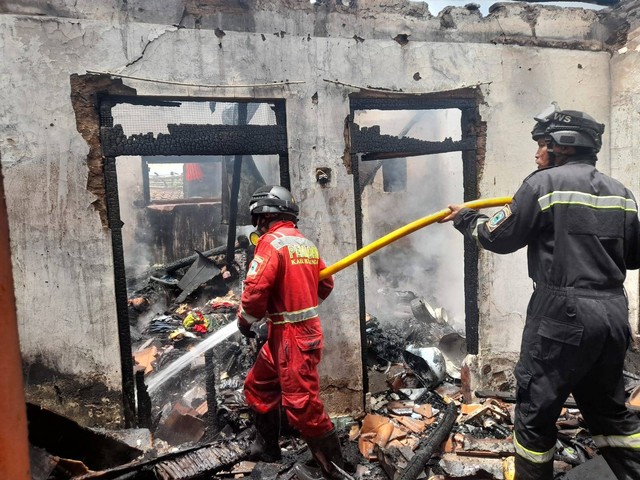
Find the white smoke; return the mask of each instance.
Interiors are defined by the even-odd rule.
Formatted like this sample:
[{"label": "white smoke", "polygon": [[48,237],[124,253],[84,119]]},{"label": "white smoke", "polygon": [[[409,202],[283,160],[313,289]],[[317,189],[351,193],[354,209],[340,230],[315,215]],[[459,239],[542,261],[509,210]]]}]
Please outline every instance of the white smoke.
[{"label": "white smoke", "polygon": [[[434,307],[442,307],[447,311],[450,323],[457,329],[464,329],[464,308],[463,237],[449,224],[435,224],[413,233],[372,254],[365,263],[367,310],[382,320],[398,307],[393,304],[394,296],[380,294],[379,289],[410,291],[423,298]],[[463,199],[463,173],[461,152],[406,158],[406,188],[402,191],[384,192],[381,168],[378,171],[372,185],[365,187],[362,198],[363,210],[363,240],[365,245],[408,223],[443,209],[450,203],[461,203]],[[359,111],[355,121],[360,126],[380,125],[382,134],[399,135],[406,131],[404,136],[432,141],[442,141],[447,137],[460,140],[460,110],[440,110],[436,111]],[[390,159],[391,165],[402,165],[402,160]]]}]

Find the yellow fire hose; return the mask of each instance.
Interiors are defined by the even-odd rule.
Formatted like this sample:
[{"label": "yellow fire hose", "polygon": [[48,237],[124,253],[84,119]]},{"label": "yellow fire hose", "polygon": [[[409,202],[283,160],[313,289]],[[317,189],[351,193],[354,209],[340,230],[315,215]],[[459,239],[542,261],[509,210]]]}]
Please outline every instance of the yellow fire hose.
[{"label": "yellow fire hose", "polygon": [[[450,210],[447,208],[427,216],[414,221],[400,228],[395,230],[384,236],[365,246],[335,263],[323,269],[320,273],[319,279],[321,280],[338,272],[389,244],[413,232],[431,224],[438,222],[450,214]],[[478,209],[503,206],[512,202],[512,197],[494,197],[496,198],[480,199],[464,203],[463,202],[462,206],[473,209]]]}]

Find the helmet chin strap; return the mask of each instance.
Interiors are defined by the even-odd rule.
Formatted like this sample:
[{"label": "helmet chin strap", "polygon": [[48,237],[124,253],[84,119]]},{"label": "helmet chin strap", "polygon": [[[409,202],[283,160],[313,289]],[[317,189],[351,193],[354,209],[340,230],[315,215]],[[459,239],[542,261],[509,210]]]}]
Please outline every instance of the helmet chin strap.
[{"label": "helmet chin strap", "polygon": [[555,146],[555,142],[549,137],[545,138],[545,140],[547,147],[547,153],[549,162],[549,166],[556,166],[557,157],[553,147]]},{"label": "helmet chin strap", "polygon": [[547,146],[547,151],[549,158],[550,165],[557,166],[561,166],[565,164],[568,158],[575,154],[575,148],[571,151],[567,151],[571,147],[565,147],[557,144],[552,140],[548,140]]},{"label": "helmet chin strap", "polygon": [[266,214],[264,215],[258,215],[256,227],[260,235],[264,235],[269,229],[271,223],[275,220],[272,215]]},{"label": "helmet chin strap", "polygon": [[548,162],[549,166],[556,166],[556,157],[555,153],[551,152],[550,153],[547,149]]}]

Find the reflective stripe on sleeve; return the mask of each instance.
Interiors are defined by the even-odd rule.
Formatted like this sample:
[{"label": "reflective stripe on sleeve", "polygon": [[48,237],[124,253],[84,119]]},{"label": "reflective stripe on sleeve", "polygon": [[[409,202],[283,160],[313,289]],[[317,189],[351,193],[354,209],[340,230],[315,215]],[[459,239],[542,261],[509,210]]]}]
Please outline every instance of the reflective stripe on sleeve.
[{"label": "reflective stripe on sleeve", "polygon": [[315,247],[315,245],[309,240],[303,237],[293,236],[283,236],[275,239],[271,243],[272,247],[278,250],[282,249],[284,247],[289,247],[302,246]]},{"label": "reflective stripe on sleeve", "polygon": [[513,437],[513,441],[516,453],[520,456],[534,463],[539,463],[537,464],[546,463],[552,461],[556,450],[555,445],[550,450],[543,452],[537,452],[526,448],[520,444],[517,440],[516,435],[514,431]]},{"label": "reflective stripe on sleeve", "polygon": [[270,314],[268,316],[270,321],[275,325],[287,323],[296,323],[308,320],[314,318],[318,316],[318,311],[316,307],[312,307],[310,308],[293,312],[285,312]]},{"label": "reflective stripe on sleeve", "polygon": [[629,435],[612,435],[608,436],[604,435],[597,435],[592,437],[595,444],[598,448],[607,447],[629,448],[636,449],[640,449],[640,432]]},{"label": "reflective stripe on sleeve", "polygon": [[252,316],[245,312],[241,306],[239,314],[248,324],[253,324],[260,320],[259,318]]},{"label": "reflective stripe on sleeve", "polygon": [[475,227],[472,232],[472,236],[478,245],[478,246],[482,248],[482,246],[479,241],[478,236],[478,230],[480,226],[488,222],[488,219],[479,219],[477,222]]},{"label": "reflective stripe on sleeve", "polygon": [[537,200],[542,211],[548,210],[554,205],[558,204],[571,205],[580,205],[598,209],[618,209],[633,212],[637,212],[637,205],[633,200],[620,196],[599,196],[581,192],[571,191],[558,191],[547,194]]}]

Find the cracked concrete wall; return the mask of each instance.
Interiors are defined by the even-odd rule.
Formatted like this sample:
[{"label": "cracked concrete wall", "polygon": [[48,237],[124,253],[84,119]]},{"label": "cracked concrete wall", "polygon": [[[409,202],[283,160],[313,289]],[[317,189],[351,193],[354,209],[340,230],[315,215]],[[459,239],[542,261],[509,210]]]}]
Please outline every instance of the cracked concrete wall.
[{"label": "cracked concrete wall", "polygon": [[[143,26],[131,40],[112,24],[93,25],[53,18],[14,17],[0,15],[0,33],[3,61],[0,70],[3,85],[7,85],[0,108],[2,165],[7,185],[7,204],[9,212],[15,288],[27,391],[30,398],[51,398],[54,406],[64,405],[74,410],[74,416],[88,418],[93,407],[82,406],[75,410],[79,402],[69,400],[83,387],[87,402],[106,411],[110,419],[117,418],[121,379],[110,234],[103,225],[104,203],[88,190],[89,168],[87,162],[91,149],[79,132],[72,103],[70,75],[77,72],[84,73],[84,64],[100,69],[113,65],[112,50],[114,44],[119,46],[119,62],[128,62],[125,51],[136,57],[142,50],[145,39],[161,27]],[[86,385],[103,385],[97,396],[86,390]],[[64,392],[62,399],[52,383],[46,383],[55,377],[55,387]]]},{"label": "cracked concrete wall", "polygon": [[[258,98],[282,98],[286,100],[292,190],[302,207],[301,229],[317,242],[328,265],[355,251],[353,184],[343,162],[345,117],[349,114],[349,95],[368,85],[410,93],[438,92],[476,85],[484,100],[479,110],[487,131],[486,154],[478,183],[482,198],[512,194],[534,167],[534,144],[529,138],[533,115],[556,99],[563,108],[584,109],[609,124],[609,54],[601,50],[607,48],[598,15],[537,6],[536,34],[550,21],[553,33],[586,47],[566,50],[491,43],[506,31],[531,38],[531,20],[523,19],[523,5],[500,6],[496,11],[500,19],[483,19],[467,8],[448,11],[457,25],[442,38],[442,21],[421,13],[411,14],[404,10],[373,14],[366,8],[352,10],[322,3],[316,8],[294,2],[256,2],[256,10],[243,16],[223,9],[201,13],[199,24],[219,28],[177,28],[173,25],[194,18],[194,2],[162,2],[166,9],[139,11],[141,2],[75,2],[51,2],[13,2],[15,15],[0,15],[0,40],[4,61],[0,66],[0,77],[6,87],[0,93],[0,148],[9,210],[22,351],[27,362],[39,360],[60,373],[104,375],[104,383],[117,390],[120,380],[110,235],[93,204],[97,197],[87,192],[87,157],[89,148],[78,131],[70,99],[70,76],[90,70],[199,85],[236,85],[216,88],[150,82],[125,78],[121,82],[141,95]],[[336,275],[336,292],[320,307],[326,334],[326,352],[321,368],[323,395],[332,414],[351,413],[361,408],[362,389],[355,266]],[[505,257],[482,252],[480,263],[480,352],[498,355],[517,351],[531,282],[527,277],[525,253]],[[330,167],[334,174],[330,186],[322,189],[315,181],[315,168]],[[268,12],[265,6],[294,4],[301,8]],[[400,32],[412,33],[404,47],[392,38]],[[609,165],[607,136],[599,165]],[[221,29],[232,20],[249,32]],[[300,83],[263,87],[250,86],[285,80]],[[197,5],[230,5],[237,2],[208,1]],[[147,23],[162,14],[167,18],[160,24]],[[323,31],[318,36],[311,27],[320,23]],[[443,199],[443,204],[461,199]]]},{"label": "cracked concrete wall", "polygon": [[592,10],[570,9],[521,3],[495,3],[488,16],[483,16],[478,8],[471,3],[465,7],[449,7],[440,12],[429,12],[428,3],[405,0],[392,1],[384,0],[349,1],[346,7],[341,0],[321,0],[311,3],[307,0],[255,0],[247,3],[234,0],[103,0],[97,6],[94,0],[56,0],[14,0],[5,6],[6,12],[18,14],[43,15],[79,19],[92,19],[116,22],[135,22],[174,25],[184,28],[212,29],[261,33],[265,35],[282,35],[343,38],[390,39],[400,34],[408,35],[411,41],[460,42],[503,42],[506,38],[529,37],[529,41],[547,38],[559,41],[606,43],[610,32],[601,20],[606,16],[606,11],[596,12]]},{"label": "cracked concrete wall", "polygon": [[[625,21],[629,24],[625,29],[625,40],[613,54],[611,61],[611,120],[607,128],[610,132],[611,140],[611,154],[612,162],[611,175],[623,181],[635,193],[636,199],[640,198],[640,118],[640,80],[637,75],[640,70],[640,1],[634,0],[624,4],[617,12],[618,25]],[[639,292],[639,278],[638,271],[630,271],[625,285],[630,302],[630,319],[633,331],[637,335],[640,329]]]}]

